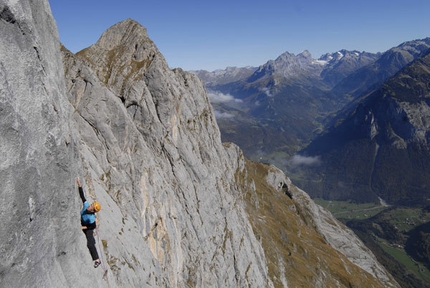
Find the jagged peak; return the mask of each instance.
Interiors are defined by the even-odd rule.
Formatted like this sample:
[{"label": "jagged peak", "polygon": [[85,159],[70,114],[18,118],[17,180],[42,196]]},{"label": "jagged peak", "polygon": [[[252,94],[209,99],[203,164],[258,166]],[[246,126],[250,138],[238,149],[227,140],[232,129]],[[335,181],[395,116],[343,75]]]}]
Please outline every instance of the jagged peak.
[{"label": "jagged peak", "polygon": [[99,49],[111,50],[115,47],[125,45],[132,45],[129,43],[140,43],[148,41],[151,41],[148,36],[146,28],[136,21],[130,18],[122,21],[115,24],[106,30],[101,36],[98,41],[94,45]]},{"label": "jagged peak", "polygon": [[364,54],[372,54],[364,51],[361,52],[357,50],[352,50],[341,49],[341,50],[331,53],[327,53],[321,56],[318,60],[329,61],[337,61],[341,59],[346,56],[350,57],[357,58]]},{"label": "jagged peak", "polygon": [[427,38],[411,40],[410,41],[406,41],[402,43],[397,46],[392,48],[393,49],[398,48],[405,49],[409,49],[422,46],[422,45],[427,46],[429,45],[430,41],[430,37],[427,37]]},{"label": "jagged peak", "polygon": [[[124,79],[132,78],[136,75],[144,72],[156,58],[164,62],[166,61],[153,42],[148,36],[146,28],[136,21],[129,18],[111,26],[106,30],[95,44],[77,53],[77,55],[87,60],[91,67],[97,74],[102,82],[106,84],[123,83]],[[122,89],[121,84],[115,89]],[[167,63],[164,63],[167,67]]]},{"label": "jagged peak", "polygon": [[292,58],[297,56],[293,53],[291,53],[287,51],[283,53],[276,58],[275,61],[277,61],[281,59]]},{"label": "jagged peak", "polygon": [[299,57],[299,55],[307,58],[312,58],[312,57],[311,53],[307,50],[305,50],[298,54]]},{"label": "jagged peak", "polygon": [[[305,55],[307,56],[312,54],[308,51],[310,50],[303,50],[303,51],[297,54],[297,56],[300,55]],[[285,52],[280,55],[280,56],[285,55],[296,56],[296,54],[294,53],[288,52],[290,51],[285,51]]]},{"label": "jagged peak", "polygon": [[291,65],[294,63],[300,62],[304,60],[307,62],[311,63],[312,61],[312,57],[310,53],[306,50],[296,55],[294,53],[286,52],[285,52],[279,56],[274,60],[270,60],[264,65],[273,65],[277,66],[281,65],[282,66],[287,65]]}]

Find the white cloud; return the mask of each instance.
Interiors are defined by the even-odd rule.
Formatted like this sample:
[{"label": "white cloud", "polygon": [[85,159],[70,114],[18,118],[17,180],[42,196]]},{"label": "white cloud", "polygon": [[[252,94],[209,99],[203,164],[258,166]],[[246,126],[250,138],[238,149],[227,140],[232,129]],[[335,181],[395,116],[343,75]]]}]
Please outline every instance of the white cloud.
[{"label": "white cloud", "polygon": [[229,94],[225,94],[217,91],[208,91],[208,96],[211,103],[222,103],[234,101],[235,102],[242,102],[242,100],[234,98],[233,96]]},{"label": "white cloud", "polygon": [[267,95],[265,96],[272,97],[273,97],[273,95],[270,90],[269,88],[265,87],[264,87],[259,90],[263,92]]},{"label": "white cloud", "polygon": [[222,112],[215,110],[214,111],[215,117],[218,119],[225,118],[223,119],[233,118],[234,116],[235,115],[226,112]]},{"label": "white cloud", "polygon": [[299,155],[295,155],[290,160],[293,165],[304,165],[309,166],[318,165],[322,162],[321,161],[319,156],[312,157],[308,157]]}]

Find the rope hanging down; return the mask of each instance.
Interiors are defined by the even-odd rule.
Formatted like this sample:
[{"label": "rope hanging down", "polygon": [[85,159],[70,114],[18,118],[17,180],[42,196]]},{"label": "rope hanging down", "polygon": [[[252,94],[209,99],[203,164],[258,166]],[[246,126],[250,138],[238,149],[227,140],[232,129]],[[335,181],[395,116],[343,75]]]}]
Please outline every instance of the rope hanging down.
[{"label": "rope hanging down", "polygon": [[107,274],[108,272],[108,271],[104,263],[105,263],[103,258],[103,254],[104,254],[101,248],[100,242],[100,238],[99,234],[98,225],[96,228],[96,234],[98,246],[98,250],[100,251],[100,256],[101,266],[104,271],[103,278],[107,283],[109,288],[110,288],[109,278]]}]

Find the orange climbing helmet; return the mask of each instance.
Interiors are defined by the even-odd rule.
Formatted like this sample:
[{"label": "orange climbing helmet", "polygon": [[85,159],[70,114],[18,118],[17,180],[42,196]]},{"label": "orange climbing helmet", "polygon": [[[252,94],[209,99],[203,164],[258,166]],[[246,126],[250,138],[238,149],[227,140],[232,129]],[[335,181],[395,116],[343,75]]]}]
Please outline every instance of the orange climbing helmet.
[{"label": "orange climbing helmet", "polygon": [[95,212],[99,212],[101,210],[101,206],[99,202],[95,201],[94,203],[93,201],[93,207]]}]

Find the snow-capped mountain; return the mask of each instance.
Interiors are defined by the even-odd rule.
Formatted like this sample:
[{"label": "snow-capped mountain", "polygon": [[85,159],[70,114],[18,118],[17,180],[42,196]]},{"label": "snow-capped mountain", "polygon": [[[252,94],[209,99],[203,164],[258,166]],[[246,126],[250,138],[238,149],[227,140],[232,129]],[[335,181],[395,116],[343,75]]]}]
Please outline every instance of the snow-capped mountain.
[{"label": "snow-capped mountain", "polygon": [[300,184],[315,197],[324,197],[328,199],[353,199],[357,201],[378,201],[378,197],[385,199],[391,204],[408,205],[418,205],[426,202],[429,197],[430,177],[430,87],[430,49],[424,54],[398,72],[372,93],[367,94],[353,102],[349,107],[340,112],[331,125],[322,135],[313,140],[311,144],[301,152],[308,156],[321,158],[321,164],[317,167],[311,167],[306,169],[314,180],[317,174],[321,177],[314,182],[303,181]]},{"label": "snow-capped mountain", "polygon": [[429,49],[430,49],[430,38],[424,38],[426,39],[408,41],[390,49],[380,55],[377,60],[372,63],[354,71],[348,76],[337,83],[332,91],[338,95],[349,94],[354,98],[363,93],[372,86],[376,87],[380,85],[386,80],[415,59],[422,53]]},{"label": "snow-capped mountain", "polygon": [[325,82],[331,86],[335,85],[348,76],[352,73],[361,68],[372,63],[380,57],[380,53],[376,54],[372,53],[355,51],[341,50],[334,53],[328,53],[322,56],[317,60],[326,64],[321,74],[321,76]]}]

